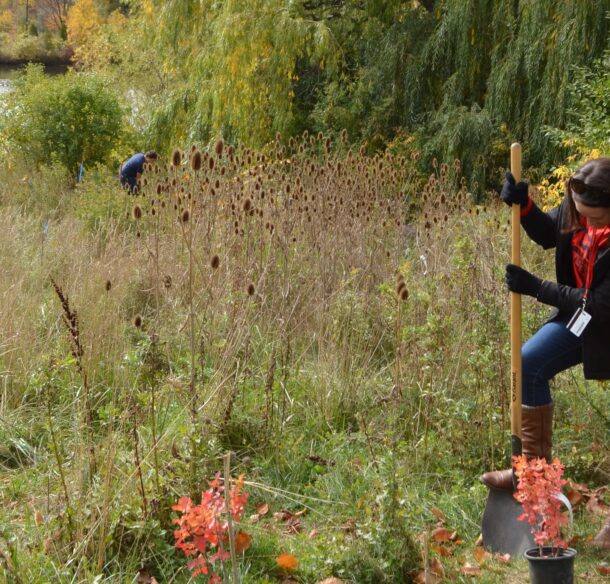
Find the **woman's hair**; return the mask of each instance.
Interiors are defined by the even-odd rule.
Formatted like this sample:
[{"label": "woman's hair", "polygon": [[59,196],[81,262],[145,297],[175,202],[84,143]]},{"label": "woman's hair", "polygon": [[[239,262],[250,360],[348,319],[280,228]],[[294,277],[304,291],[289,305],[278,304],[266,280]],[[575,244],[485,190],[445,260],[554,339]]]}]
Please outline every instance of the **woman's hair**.
[{"label": "woman's hair", "polygon": [[587,162],[581,167],[566,181],[565,188],[565,198],[566,206],[562,231],[568,233],[576,231],[582,227],[580,220],[580,215],[576,209],[573,198],[570,185],[572,179],[580,181],[596,191],[608,194],[609,204],[610,207],[610,157],[605,157],[592,160]]}]

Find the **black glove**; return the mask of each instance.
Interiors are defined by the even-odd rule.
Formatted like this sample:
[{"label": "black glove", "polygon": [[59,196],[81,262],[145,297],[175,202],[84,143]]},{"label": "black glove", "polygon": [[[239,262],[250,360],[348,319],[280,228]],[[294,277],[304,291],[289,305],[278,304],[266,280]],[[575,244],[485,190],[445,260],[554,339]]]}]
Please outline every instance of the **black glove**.
[{"label": "black glove", "polygon": [[506,267],[506,282],[510,291],[530,296],[537,297],[539,291],[541,287],[543,280],[537,277],[525,270],[513,264],[508,264]]},{"label": "black glove", "polygon": [[504,202],[508,205],[518,204],[524,207],[528,202],[528,184],[523,181],[516,183],[514,176],[508,171],[505,176],[506,179],[501,190],[500,196]]}]

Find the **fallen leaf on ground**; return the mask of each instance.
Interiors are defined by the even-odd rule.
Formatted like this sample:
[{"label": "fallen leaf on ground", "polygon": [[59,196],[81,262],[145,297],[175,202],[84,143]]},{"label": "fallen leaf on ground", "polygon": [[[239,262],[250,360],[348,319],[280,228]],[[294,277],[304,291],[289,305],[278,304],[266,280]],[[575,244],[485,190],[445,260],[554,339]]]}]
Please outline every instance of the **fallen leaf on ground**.
[{"label": "fallen leaf on ground", "polygon": [[482,546],[483,544],[483,538],[482,534],[480,534],[475,544],[477,546]]},{"label": "fallen leaf on ground", "polygon": [[584,497],[581,492],[570,488],[566,488],[565,493],[566,497],[570,502],[573,508],[575,509],[584,502]]},{"label": "fallen leaf on ground", "polygon": [[577,535],[574,535],[568,542],[568,546],[571,547],[572,547],[581,540],[581,537]]},{"label": "fallen leaf on ground", "polygon": [[610,566],[607,564],[601,564],[595,569],[602,575],[610,575]]},{"label": "fallen leaf on ground", "polygon": [[496,557],[497,560],[503,563],[509,563],[511,559],[511,555],[507,553],[505,554],[498,554]]},{"label": "fallen leaf on ground", "polygon": [[324,466],[332,466],[336,463],[335,462],[331,460],[327,460],[317,455],[309,455],[305,457],[305,458],[317,464]]},{"label": "fallen leaf on ground", "polygon": [[431,513],[440,521],[444,523],[445,521],[445,516],[442,510],[439,509],[435,507],[431,509]]},{"label": "fallen leaf on ground", "polygon": [[309,539],[312,539],[318,536],[319,535],[319,531],[315,529],[312,529],[309,533],[308,535]]},{"label": "fallen leaf on ground", "polygon": [[432,551],[437,552],[439,556],[443,557],[447,557],[451,555],[452,555],[453,551],[452,549],[446,546],[442,545],[431,545],[431,547]]},{"label": "fallen leaf on ground", "polygon": [[465,563],[463,567],[461,569],[462,574],[469,576],[479,576],[481,573],[481,569],[479,566],[475,566],[469,563]]},{"label": "fallen leaf on ground", "polygon": [[280,569],[287,571],[293,571],[298,565],[298,561],[292,554],[284,553],[276,558],[276,562]]},{"label": "fallen leaf on ground", "polygon": [[423,568],[411,573],[410,576],[415,584],[438,584],[442,581],[439,577],[429,572],[426,580],[426,573]]},{"label": "fallen leaf on ground", "polygon": [[245,532],[241,531],[235,536],[235,549],[237,553],[242,553],[246,551],[249,547],[253,538]]},{"label": "fallen leaf on ground", "polygon": [[341,526],[341,530],[342,529],[349,533],[355,531],[356,527],[356,522],[352,519],[348,519],[348,520],[344,522]]},{"label": "fallen leaf on ground", "polygon": [[482,547],[477,547],[474,551],[474,556],[479,565],[480,565],[484,564],[486,560],[492,556],[493,555],[488,552]]},{"label": "fallen leaf on ground", "polygon": [[260,516],[262,516],[266,515],[269,511],[269,506],[266,502],[262,502],[257,505],[255,509],[257,514]]},{"label": "fallen leaf on ground", "polygon": [[332,577],[330,577],[316,583],[317,584],[344,584],[344,581],[338,578]]},{"label": "fallen leaf on ground", "polygon": [[608,509],[600,500],[598,494],[592,494],[587,503],[586,508],[587,512],[593,514],[605,516],[608,510]]},{"label": "fallen leaf on ground", "polygon": [[441,578],[441,579],[444,578],[445,574],[444,568],[439,560],[435,558],[430,563],[430,572],[437,576]]},{"label": "fallen leaf on ground", "polygon": [[286,533],[293,535],[299,533],[300,533],[302,525],[300,519],[293,517],[286,522]]},{"label": "fallen leaf on ground", "polygon": [[150,574],[145,568],[139,570],[136,580],[136,584],[159,584],[155,577]]},{"label": "fallen leaf on ground", "polygon": [[452,533],[447,528],[439,527],[432,532],[431,536],[431,540],[439,543],[452,541],[450,540]]}]

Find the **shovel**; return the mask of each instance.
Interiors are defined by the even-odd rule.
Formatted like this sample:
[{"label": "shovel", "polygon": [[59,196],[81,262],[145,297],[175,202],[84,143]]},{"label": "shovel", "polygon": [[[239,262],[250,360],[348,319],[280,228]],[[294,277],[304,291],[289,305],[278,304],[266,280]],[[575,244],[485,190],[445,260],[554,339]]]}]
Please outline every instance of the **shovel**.
[{"label": "shovel", "polygon": [[[528,548],[534,547],[533,537],[528,522],[517,520],[523,512],[522,505],[513,498],[513,491],[490,489],[482,521],[482,535],[484,547],[495,553],[521,556]],[[512,456],[522,455],[521,427],[522,423],[522,375],[521,352],[521,294],[511,292],[511,433],[511,448]],[[520,205],[512,204],[512,263],[520,266]],[[511,147],[511,171],[517,182],[521,181],[521,145],[515,142]],[[512,484],[516,487],[514,475]]]}]

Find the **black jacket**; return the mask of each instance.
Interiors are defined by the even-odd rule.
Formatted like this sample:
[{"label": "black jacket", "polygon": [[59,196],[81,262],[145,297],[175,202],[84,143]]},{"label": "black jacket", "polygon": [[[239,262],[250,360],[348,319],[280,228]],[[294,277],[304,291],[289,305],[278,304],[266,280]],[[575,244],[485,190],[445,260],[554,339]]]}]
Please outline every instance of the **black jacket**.
[{"label": "black jacket", "polygon": [[[572,233],[561,233],[565,203],[545,213],[533,204],[529,213],[521,219],[521,224],[530,238],[545,249],[556,248],[555,258],[557,283],[544,281],[537,296],[538,301],[558,308],[551,320],[565,317],[570,318],[581,305],[585,289],[576,287],[573,271],[572,252]],[[594,266],[592,283],[587,300],[586,309],[592,318],[582,335],[583,341],[583,365],[585,379],[610,379],[610,246],[599,249]]]}]

